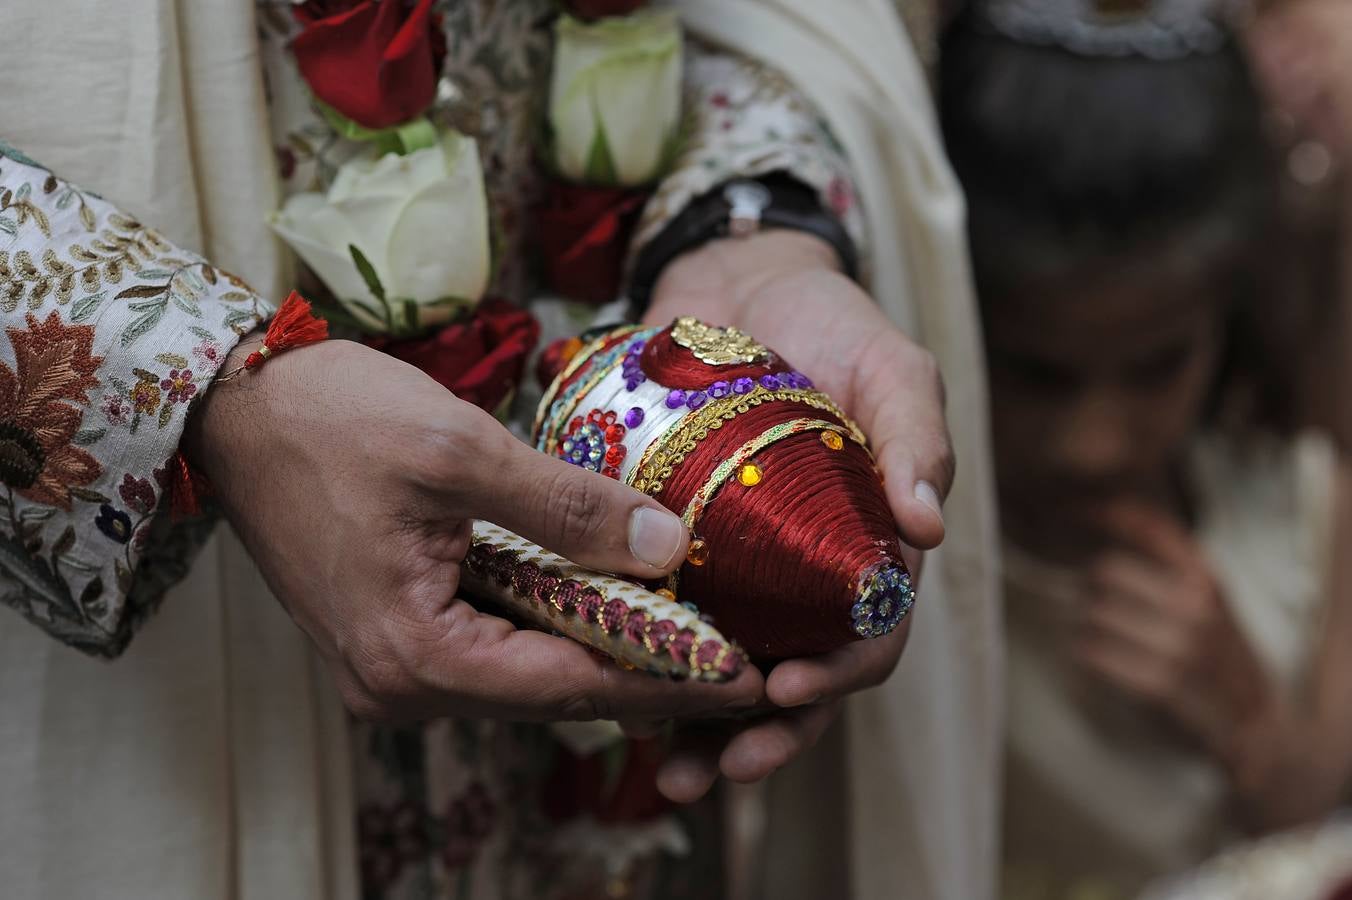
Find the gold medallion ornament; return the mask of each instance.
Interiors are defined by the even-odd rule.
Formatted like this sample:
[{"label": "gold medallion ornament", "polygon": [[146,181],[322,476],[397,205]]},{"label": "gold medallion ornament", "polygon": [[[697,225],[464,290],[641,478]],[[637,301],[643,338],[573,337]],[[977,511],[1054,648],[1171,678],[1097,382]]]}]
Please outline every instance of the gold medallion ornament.
[{"label": "gold medallion ornament", "polygon": [[709,325],[693,317],[683,317],[676,320],[671,329],[672,340],[678,345],[690,350],[697,359],[712,366],[739,364],[751,364],[766,361],[770,356],[770,351],[748,335],[733,327],[721,327]]}]

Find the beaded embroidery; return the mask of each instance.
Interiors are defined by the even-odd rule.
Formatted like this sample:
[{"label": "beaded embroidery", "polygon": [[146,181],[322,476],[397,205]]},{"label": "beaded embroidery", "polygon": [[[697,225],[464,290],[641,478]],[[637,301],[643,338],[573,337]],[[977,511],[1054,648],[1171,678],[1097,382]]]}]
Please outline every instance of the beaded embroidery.
[{"label": "beaded embroidery", "polygon": [[827,412],[839,418],[844,426],[830,425],[846,429],[853,440],[866,447],[866,439],[862,432],[835,403],[819,392],[794,389],[769,390],[759,386],[749,395],[729,397],[709,404],[680,420],[646,448],[638,464],[629,474],[629,485],[654,497],[661,492],[672,473],[709,433],[753,407],[769,401],[792,401]]}]

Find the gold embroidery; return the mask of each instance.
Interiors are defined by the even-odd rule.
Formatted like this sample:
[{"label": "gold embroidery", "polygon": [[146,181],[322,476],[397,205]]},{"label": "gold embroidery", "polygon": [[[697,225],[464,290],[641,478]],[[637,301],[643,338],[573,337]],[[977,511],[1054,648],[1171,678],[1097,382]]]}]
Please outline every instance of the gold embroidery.
[{"label": "gold embroidery", "polygon": [[785,401],[799,403],[828,413],[839,418],[852,439],[866,447],[866,439],[859,427],[830,399],[818,391],[786,388],[772,391],[758,385],[750,394],[732,396],[711,402],[678,421],[646,448],[640,461],[629,473],[628,483],[637,490],[655,496],[660,493],[673,472],[709,433],[722,427],[724,423],[756,406],[769,401]]},{"label": "gold embroidery", "polygon": [[693,317],[681,317],[675,321],[671,329],[671,337],[676,344],[690,350],[697,359],[710,365],[717,366],[741,363],[748,364],[766,361],[771,354],[768,349],[737,328],[712,326]]}]

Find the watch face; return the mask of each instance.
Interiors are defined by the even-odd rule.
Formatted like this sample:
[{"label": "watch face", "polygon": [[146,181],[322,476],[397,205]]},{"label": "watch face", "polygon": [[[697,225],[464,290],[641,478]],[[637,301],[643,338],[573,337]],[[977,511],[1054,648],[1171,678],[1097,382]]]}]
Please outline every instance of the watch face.
[{"label": "watch face", "polygon": [[771,203],[772,197],[768,188],[759,182],[744,180],[730,182],[724,189],[723,196],[731,208],[730,214],[735,217],[749,217],[758,218]]}]

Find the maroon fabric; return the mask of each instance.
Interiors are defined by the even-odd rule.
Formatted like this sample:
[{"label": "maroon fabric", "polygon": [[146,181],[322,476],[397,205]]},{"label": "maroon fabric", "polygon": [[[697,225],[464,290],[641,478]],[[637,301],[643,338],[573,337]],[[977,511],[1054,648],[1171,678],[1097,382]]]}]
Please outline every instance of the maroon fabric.
[{"label": "maroon fabric", "polygon": [[1326,900],[1352,900],[1352,875],[1348,875],[1350,876],[1332,891]]},{"label": "maroon fabric", "polygon": [[543,788],[542,805],[546,814],[555,822],[563,822],[587,815],[604,824],[651,821],[674,807],[656,788],[656,774],[667,753],[664,740],[625,738],[623,745],[623,758],[618,775],[608,779],[606,769],[606,749],[581,758],[562,746],[558,748],[552,770]]},{"label": "maroon fabric", "polygon": [[357,4],[347,0],[313,0],[295,8],[296,18],[305,26],[291,45],[301,74],[316,96],[343,115],[366,128],[379,129],[398,125],[416,117],[432,105],[446,48],[438,17],[431,12],[432,0],[419,0],[410,8],[404,0],[366,0]]},{"label": "maroon fabric", "polygon": [[571,299],[599,304],[614,300],[619,295],[624,263],[630,237],[649,194],[646,190],[590,187],[554,180],[549,185],[544,202],[537,211],[536,222],[546,281],[554,291]]},{"label": "maroon fabric", "polygon": [[428,337],[408,339],[368,338],[368,345],[417,367],[461,398],[492,413],[520,381],[527,358],[539,338],[540,327],[530,313],[500,299],[490,298],[481,302],[470,318],[449,325]]}]

